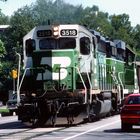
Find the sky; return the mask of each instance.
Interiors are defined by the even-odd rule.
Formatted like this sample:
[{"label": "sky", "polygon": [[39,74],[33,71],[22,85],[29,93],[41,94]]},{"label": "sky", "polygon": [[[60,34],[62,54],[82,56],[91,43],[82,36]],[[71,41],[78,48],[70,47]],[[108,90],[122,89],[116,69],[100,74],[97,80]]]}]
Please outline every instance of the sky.
[{"label": "sky", "polygon": [[[78,5],[82,4],[83,7],[88,7],[86,6],[92,7],[94,5],[98,6],[100,11],[107,12],[111,15],[116,14],[116,15],[125,13],[129,15],[130,18],[129,18],[132,24],[132,26],[135,26],[136,24],[140,24],[140,0],[63,0],[66,2],[74,5]],[[26,5],[29,5],[35,2],[37,0],[9,0],[6,2],[1,2],[0,0],[0,8],[5,15],[11,16],[15,10],[16,11],[19,7],[20,8]]]}]

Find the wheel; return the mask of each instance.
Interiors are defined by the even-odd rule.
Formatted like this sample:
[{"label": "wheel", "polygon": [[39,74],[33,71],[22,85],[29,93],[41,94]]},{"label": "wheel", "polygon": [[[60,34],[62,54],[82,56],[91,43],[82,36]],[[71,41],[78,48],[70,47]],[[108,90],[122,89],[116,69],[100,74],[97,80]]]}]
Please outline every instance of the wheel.
[{"label": "wheel", "polygon": [[128,131],[132,129],[132,124],[129,124],[121,122],[121,130],[124,131]]},{"label": "wheel", "polygon": [[50,117],[50,110],[48,106],[45,101],[46,100],[41,100],[36,103],[38,105],[36,106],[35,106],[33,110],[30,112],[32,112],[31,116],[28,121],[25,121],[24,124],[29,127],[42,127],[44,124],[45,126],[45,124]]},{"label": "wheel", "polygon": [[12,115],[13,115],[14,110],[13,112],[13,110],[9,110],[9,114]]},{"label": "wheel", "polygon": [[87,112],[88,122],[93,122],[95,120],[95,116],[96,116],[94,113],[93,106],[91,105],[87,105]]},{"label": "wheel", "polygon": [[36,127],[45,125],[45,124],[50,117],[51,113],[50,115],[50,109],[48,105],[47,105],[45,100],[40,100],[38,103],[37,114],[38,112],[38,118],[36,119],[35,120],[33,124],[33,126],[35,126]]}]

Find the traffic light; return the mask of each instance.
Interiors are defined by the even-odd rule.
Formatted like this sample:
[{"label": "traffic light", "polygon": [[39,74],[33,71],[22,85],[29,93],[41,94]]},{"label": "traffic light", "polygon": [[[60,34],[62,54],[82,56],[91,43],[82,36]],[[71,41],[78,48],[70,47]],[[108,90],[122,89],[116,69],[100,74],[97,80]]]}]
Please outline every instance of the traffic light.
[{"label": "traffic light", "polygon": [[17,70],[12,70],[12,78],[15,79],[16,79],[18,74]]}]

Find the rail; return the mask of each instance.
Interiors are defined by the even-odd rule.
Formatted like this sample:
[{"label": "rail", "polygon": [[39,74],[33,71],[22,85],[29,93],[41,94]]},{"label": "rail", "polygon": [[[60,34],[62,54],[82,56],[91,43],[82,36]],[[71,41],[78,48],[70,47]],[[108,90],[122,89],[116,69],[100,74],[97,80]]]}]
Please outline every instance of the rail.
[{"label": "rail", "polygon": [[111,74],[111,76],[116,84],[118,85],[119,84],[117,79],[115,75],[113,74]]},{"label": "rail", "polygon": [[87,69],[86,65],[85,67],[88,79],[90,86],[90,104],[92,101],[92,86],[91,82]]},{"label": "rail", "polygon": [[20,102],[20,97],[19,84],[20,80],[19,82],[20,78],[20,73],[21,59],[21,55],[20,54],[16,52],[16,56],[17,54],[19,58],[18,65],[18,71],[17,84],[17,104],[21,103]]},{"label": "rail", "polygon": [[87,102],[87,89],[83,79],[79,69],[78,67],[75,67],[77,70],[83,84],[85,91],[85,105]]},{"label": "rail", "polygon": [[28,69],[29,70],[31,68],[25,68],[22,78],[19,85],[20,86],[16,85],[18,86],[17,91],[17,96],[18,98],[19,95],[19,99],[17,98],[17,103],[18,105],[20,102],[20,92],[21,86],[23,82],[25,75]]},{"label": "rail", "polygon": [[[124,91],[124,86],[120,77],[120,75],[124,73],[125,72],[119,72],[118,74],[118,78],[122,87],[122,91]],[[122,98],[124,99],[124,94],[122,94]],[[121,97],[121,96],[120,95],[120,97]]]}]

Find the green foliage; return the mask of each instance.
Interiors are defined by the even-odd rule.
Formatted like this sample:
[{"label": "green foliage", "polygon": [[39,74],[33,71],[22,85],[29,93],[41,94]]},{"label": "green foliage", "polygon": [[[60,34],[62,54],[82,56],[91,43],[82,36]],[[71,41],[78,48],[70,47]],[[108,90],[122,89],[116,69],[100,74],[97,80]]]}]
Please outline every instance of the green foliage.
[{"label": "green foliage", "polygon": [[9,24],[9,17],[4,15],[1,11],[1,8],[0,11],[0,25]]},{"label": "green foliage", "polygon": [[36,25],[36,23],[33,17],[32,16],[32,11],[30,7],[26,6],[22,8],[15,12],[15,13],[11,18],[10,22],[11,26],[11,32],[12,34],[10,35],[16,44],[15,43],[15,48],[18,40],[19,44],[22,44],[22,39],[25,34]]},{"label": "green foliage", "polygon": [[99,32],[106,37],[110,36],[111,32],[112,34],[112,30],[113,30],[111,25],[108,19],[108,13],[104,13],[98,10],[100,9],[96,6],[94,6],[90,8],[90,7],[85,8],[84,13],[84,15],[82,19],[81,20],[81,24],[86,25],[88,28],[93,29]]},{"label": "green foliage", "polygon": [[140,25],[137,25],[133,30],[133,37],[134,35],[133,40],[135,47],[136,50],[140,51]]},{"label": "green foliage", "polygon": [[4,108],[0,109],[0,113],[4,113],[2,112],[6,113],[9,113],[9,109],[6,108],[2,109]]},{"label": "green foliage", "polygon": [[35,4],[32,8],[32,13],[34,18],[40,26],[41,25],[48,24],[49,19],[53,24],[68,23],[75,23],[79,22],[82,17],[82,14],[83,10],[82,6],[74,6],[66,3],[62,0],[57,0],[53,2],[54,1],[48,0],[37,0]]},{"label": "green foliage", "polygon": [[4,48],[4,44],[0,39],[0,58],[3,58],[6,53],[5,46]]},{"label": "green foliage", "polygon": [[125,14],[121,14],[123,15],[116,15],[110,16],[111,26],[112,24],[113,30],[112,35],[114,39],[117,38],[115,39],[120,39],[128,43],[129,44],[133,43],[132,42],[131,38],[133,37],[131,37],[132,29],[133,29],[131,25],[131,22],[129,20],[129,15]]}]

